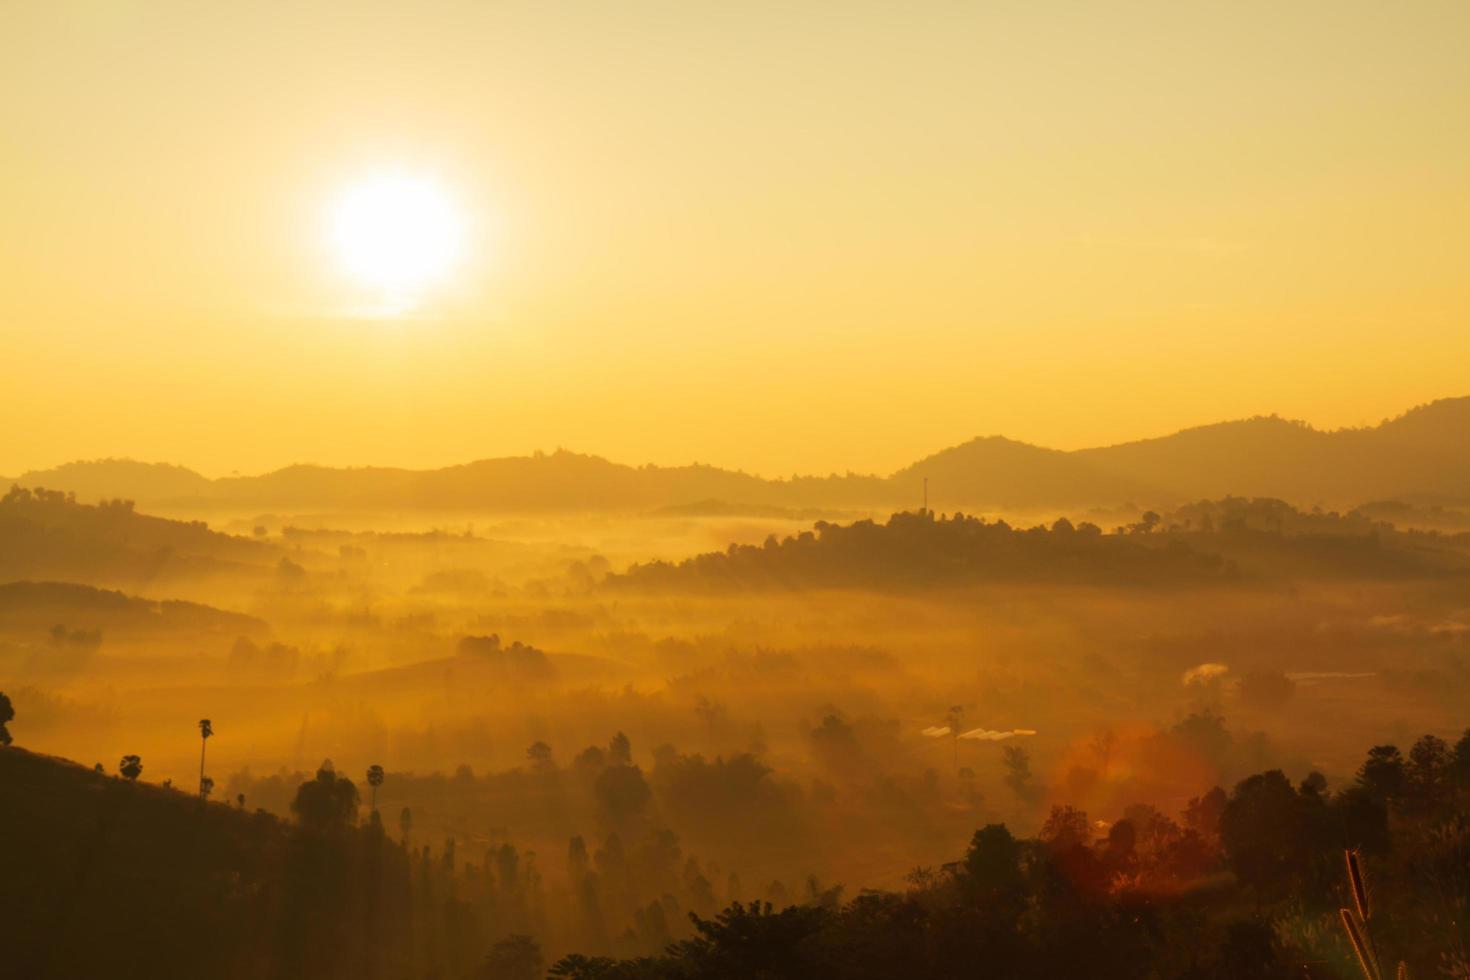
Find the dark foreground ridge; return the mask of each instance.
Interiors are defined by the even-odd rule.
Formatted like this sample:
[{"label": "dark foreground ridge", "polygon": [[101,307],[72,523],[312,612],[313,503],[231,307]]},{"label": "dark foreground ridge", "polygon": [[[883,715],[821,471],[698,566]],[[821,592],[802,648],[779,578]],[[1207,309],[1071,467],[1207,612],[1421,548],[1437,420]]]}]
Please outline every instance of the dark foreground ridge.
[{"label": "dark foreground ridge", "polygon": [[[1059,978],[1325,979],[1361,977],[1341,918],[1370,933],[1377,959],[1416,976],[1465,976],[1470,865],[1470,742],[1470,731],[1455,746],[1426,735],[1404,756],[1392,745],[1371,748],[1354,782],[1334,790],[1315,772],[1296,784],[1275,769],[1193,798],[1176,818],[1149,806],[1132,806],[1113,824],[1098,826],[1071,806],[1055,805],[1036,839],[1019,839],[999,823],[980,828],[954,863],[911,871],[903,892],[865,892],[843,903],[840,888],[811,887],[805,901],[778,909],[768,902],[736,902],[710,918],[692,915],[693,933],[656,955],[624,960],[573,953],[550,964],[549,976],[591,980],[696,980],[931,977]],[[534,902],[513,858],[456,866],[452,842],[438,858],[387,837],[375,811],[359,825],[357,788],[327,767],[297,788],[292,822],[137,782],[13,748],[0,748],[0,963],[7,978],[130,977],[446,978],[532,980],[548,971],[534,928]]]}]

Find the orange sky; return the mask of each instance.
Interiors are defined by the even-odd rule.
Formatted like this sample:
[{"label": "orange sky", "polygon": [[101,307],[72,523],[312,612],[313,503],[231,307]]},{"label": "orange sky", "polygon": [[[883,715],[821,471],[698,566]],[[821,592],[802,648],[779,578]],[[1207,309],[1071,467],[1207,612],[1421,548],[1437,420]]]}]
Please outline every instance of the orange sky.
[{"label": "orange sky", "polygon": [[[1189,424],[1273,411],[1329,426],[1369,423],[1435,397],[1470,393],[1470,180],[1470,5],[1462,3],[918,3],[195,3],[98,1],[0,6],[0,379],[12,412],[0,446],[0,473],[107,455],[178,461],[212,475],[305,461],[429,466],[562,445],[631,462],[705,461],[762,472],[886,471],[971,435],[997,433],[1064,448],[1156,434]],[[343,280],[323,246],[322,213],[348,183],[385,167],[429,175],[457,201],[470,235],[461,267],[408,316],[361,318],[361,285]]]}]

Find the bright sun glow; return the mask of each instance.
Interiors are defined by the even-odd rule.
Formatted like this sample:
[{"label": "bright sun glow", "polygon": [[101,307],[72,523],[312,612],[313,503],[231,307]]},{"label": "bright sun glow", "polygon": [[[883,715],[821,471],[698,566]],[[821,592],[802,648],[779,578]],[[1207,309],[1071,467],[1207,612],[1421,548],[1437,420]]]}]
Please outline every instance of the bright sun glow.
[{"label": "bright sun glow", "polygon": [[391,174],[369,177],[347,188],[337,199],[330,217],[330,238],[342,271],[378,293],[386,312],[399,312],[418,306],[426,290],[447,278],[460,260],[464,224],[455,203],[434,180],[408,175]]}]

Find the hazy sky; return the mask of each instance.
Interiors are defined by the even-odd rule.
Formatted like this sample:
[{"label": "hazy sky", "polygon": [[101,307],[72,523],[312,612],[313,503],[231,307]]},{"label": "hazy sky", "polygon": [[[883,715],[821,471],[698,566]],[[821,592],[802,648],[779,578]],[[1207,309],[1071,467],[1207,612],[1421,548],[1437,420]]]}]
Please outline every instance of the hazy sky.
[{"label": "hazy sky", "polygon": [[[712,462],[767,473],[889,470],[942,446],[991,432],[1064,448],[1153,434],[1204,421],[1275,411],[1327,426],[1367,423],[1433,398],[1470,392],[1470,3],[1297,2],[653,3],[343,2],[237,3],[11,0],[0,5],[0,377],[10,410],[0,441],[0,473],[107,454],[183,462],[212,475],[302,462],[434,465],[563,445],[629,462]],[[409,316],[365,318],[360,285],[344,279],[324,243],[323,213],[347,185],[383,170],[426,175],[461,207],[468,247],[457,273]]]}]

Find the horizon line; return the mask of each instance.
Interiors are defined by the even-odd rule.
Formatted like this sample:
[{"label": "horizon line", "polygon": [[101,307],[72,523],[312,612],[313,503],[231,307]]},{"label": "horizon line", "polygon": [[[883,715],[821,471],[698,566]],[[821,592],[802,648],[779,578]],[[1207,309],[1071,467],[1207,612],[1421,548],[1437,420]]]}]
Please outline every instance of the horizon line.
[{"label": "horizon line", "polygon": [[732,466],[697,460],[683,463],[623,462],[595,452],[584,452],[559,445],[549,451],[538,448],[528,452],[476,457],[471,459],[426,466],[412,466],[378,463],[333,464],[295,461],[253,473],[232,472],[214,477],[185,463],[162,460],[146,460],[128,456],[74,457],[47,467],[30,467],[13,476],[0,475],[0,482],[19,484],[27,476],[73,466],[107,463],[124,463],[180,469],[211,482],[233,479],[257,479],[298,468],[311,468],[342,471],[363,470],[388,470],[412,473],[434,472],[486,462],[513,460],[531,460],[564,454],[599,460],[614,465],[636,470],[648,468],[670,470],[702,467],[751,477],[767,482],[790,482],[801,479],[826,479],[834,477],[855,477],[889,479],[912,466],[945,452],[977,442],[998,439],[1046,452],[1069,454],[1095,451],[1165,439],[1193,431],[1229,425],[1272,420],[1300,426],[1319,434],[1372,431],[1440,403],[1470,400],[1470,394],[1441,397],[1418,403],[1395,415],[1385,417],[1376,424],[1319,428],[1307,420],[1286,417],[1274,412],[1199,423],[1182,427],[1162,434],[1139,436],[1115,442],[1064,449],[1024,441],[1001,434],[976,435],[957,443],[932,450],[889,473],[849,470],[844,473],[800,473],[787,476],[773,476]]}]

